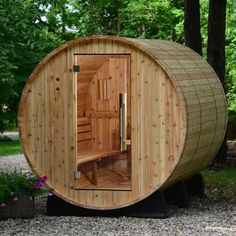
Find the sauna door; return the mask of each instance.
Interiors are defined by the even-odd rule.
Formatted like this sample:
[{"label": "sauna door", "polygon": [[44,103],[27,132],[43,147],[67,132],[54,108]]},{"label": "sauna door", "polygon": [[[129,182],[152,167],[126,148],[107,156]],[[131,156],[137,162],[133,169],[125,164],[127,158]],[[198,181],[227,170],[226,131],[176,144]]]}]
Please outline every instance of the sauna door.
[{"label": "sauna door", "polygon": [[75,72],[77,87],[77,151],[75,177],[76,177],[76,189],[92,189],[131,190],[131,141],[130,118],[130,55],[75,55],[75,61],[77,72]]}]

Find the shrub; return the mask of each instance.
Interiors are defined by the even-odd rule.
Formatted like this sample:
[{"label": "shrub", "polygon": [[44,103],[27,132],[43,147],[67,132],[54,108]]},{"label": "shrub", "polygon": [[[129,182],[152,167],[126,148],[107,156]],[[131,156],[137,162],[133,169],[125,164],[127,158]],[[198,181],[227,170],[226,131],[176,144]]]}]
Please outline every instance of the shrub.
[{"label": "shrub", "polygon": [[0,173],[0,207],[5,207],[8,201],[11,200],[17,201],[20,194],[24,193],[28,195],[29,195],[29,200],[33,200],[34,197],[46,191],[46,189],[44,186],[45,181],[47,180],[47,176],[43,176],[39,178],[36,177],[31,174],[14,171],[9,173],[1,172]]}]

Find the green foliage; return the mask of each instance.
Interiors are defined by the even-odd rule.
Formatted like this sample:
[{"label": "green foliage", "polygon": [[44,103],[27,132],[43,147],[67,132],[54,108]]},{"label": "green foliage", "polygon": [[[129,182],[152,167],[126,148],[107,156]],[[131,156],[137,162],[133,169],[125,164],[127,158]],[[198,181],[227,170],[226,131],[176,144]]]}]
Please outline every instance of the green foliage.
[{"label": "green foliage", "polygon": [[42,184],[43,184],[47,178],[45,177],[39,179],[36,177],[29,174],[25,174],[21,172],[17,172],[16,171],[8,173],[2,172],[0,172],[0,203],[2,204],[7,202],[8,200],[13,199],[17,200],[17,197],[22,193],[27,193],[29,196],[34,197],[44,192],[45,192],[45,187],[44,189]]},{"label": "green foliage", "polygon": [[108,0],[110,1],[96,0],[97,1],[92,0],[82,1],[84,0],[72,1],[71,0],[72,10],[74,14],[72,17],[75,23],[74,22],[75,29],[76,27],[77,36],[81,36],[101,34],[114,35],[119,35],[120,33],[121,27],[120,23],[121,19],[120,11],[126,6],[126,1],[122,0]]},{"label": "green foliage", "polygon": [[[52,50],[66,41],[79,37],[90,35],[99,34],[118,35],[126,37],[147,38],[153,38],[177,41],[183,43],[184,0],[163,0],[159,1],[153,0],[70,0],[15,0],[13,5],[6,0],[1,0],[0,5],[0,88],[1,93],[0,100],[0,131],[16,126],[16,119],[19,101],[22,89],[29,75],[40,60]],[[236,110],[236,68],[235,64],[236,52],[235,28],[236,23],[235,0],[228,0],[227,12],[226,43],[226,82],[227,96],[230,110]],[[201,27],[203,43],[203,50],[204,56],[206,51],[207,39],[208,7],[210,0],[201,0]]]},{"label": "green foliage", "polygon": [[183,42],[183,10],[171,5],[170,1],[162,1],[148,0],[150,1],[142,0],[139,1],[135,0],[126,1],[127,7],[121,10],[122,22],[122,28],[121,35],[124,36],[142,38],[151,38],[166,39]]},{"label": "green foliage", "polygon": [[62,43],[62,40],[58,40],[54,35],[47,32],[47,29],[40,19],[44,13],[35,1],[25,0],[15,0],[13,4],[9,4],[9,1],[3,0],[0,3],[0,48],[1,52],[0,57],[0,89],[1,93],[0,102],[0,132],[6,129],[9,129],[12,124],[16,124],[16,119],[20,95],[27,78],[35,66],[41,59],[44,56],[56,46]]},{"label": "green foliage", "polygon": [[[225,84],[224,86],[227,94],[228,106],[229,111],[236,111],[236,50],[235,52],[236,44],[236,37],[235,39],[236,31],[236,11],[235,13],[236,5],[236,1],[234,0],[229,0],[227,1],[226,24],[226,43],[225,47],[226,53],[226,65]],[[201,27],[203,43],[203,54],[206,59],[207,34],[207,32],[209,0],[201,0]],[[231,123],[233,117],[231,117],[230,120],[230,126],[234,124]],[[228,114],[231,115],[232,113]],[[236,120],[233,121],[236,122]]]},{"label": "green foliage", "polygon": [[[32,22],[35,17],[35,12],[31,9],[27,9],[23,6],[22,1],[15,0],[14,4],[9,4],[9,1],[4,0],[0,2],[0,28],[1,26],[0,35],[0,49],[2,53],[0,55],[0,88],[1,92],[0,103],[0,132],[7,124],[3,122],[7,120],[13,122],[16,116],[17,106],[19,98],[19,91],[17,91],[18,86],[21,80],[16,79],[15,75],[23,68],[27,71],[27,66],[33,67],[33,63],[32,59],[35,58],[35,64],[37,60],[34,51],[34,46],[35,40],[37,36],[38,30],[36,26],[32,28]],[[31,62],[27,62],[30,58]]]},{"label": "green foliage", "polygon": [[[226,25],[226,77],[226,83],[227,95],[229,110],[232,111],[236,111],[236,49],[235,51],[236,45],[236,37],[235,39],[236,31],[236,10],[235,12],[236,5],[235,1],[230,0],[228,3],[227,16],[228,14]],[[236,118],[234,121],[236,122]]]},{"label": "green foliage", "polygon": [[22,149],[19,141],[4,140],[0,140],[0,156],[10,155],[22,153]]}]

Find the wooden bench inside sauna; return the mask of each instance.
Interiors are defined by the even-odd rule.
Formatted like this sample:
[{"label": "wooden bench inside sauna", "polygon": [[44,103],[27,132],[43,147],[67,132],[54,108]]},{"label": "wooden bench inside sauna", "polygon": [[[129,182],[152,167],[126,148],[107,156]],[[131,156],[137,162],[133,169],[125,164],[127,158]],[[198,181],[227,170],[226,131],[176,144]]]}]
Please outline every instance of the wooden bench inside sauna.
[{"label": "wooden bench inside sauna", "polygon": [[77,164],[78,177],[77,186],[78,189],[124,189],[128,190],[131,186],[130,173],[131,168],[130,153],[130,127],[129,94],[130,94],[129,71],[127,64],[129,64],[129,57],[125,55],[121,56],[120,55],[112,56],[106,55],[102,56],[90,55],[75,55],[79,69],[77,76]]}]

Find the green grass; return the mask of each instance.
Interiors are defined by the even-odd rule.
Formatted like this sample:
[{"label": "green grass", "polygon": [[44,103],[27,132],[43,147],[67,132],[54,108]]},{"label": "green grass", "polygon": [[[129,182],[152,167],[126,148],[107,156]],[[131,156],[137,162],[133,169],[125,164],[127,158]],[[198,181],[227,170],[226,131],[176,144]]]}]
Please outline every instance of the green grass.
[{"label": "green grass", "polygon": [[203,176],[205,181],[206,187],[208,187],[211,189],[210,194],[221,196],[228,199],[235,200],[236,202],[236,167],[231,167],[231,168],[219,170],[220,171],[207,170],[203,172]]},{"label": "green grass", "polygon": [[0,156],[12,155],[22,153],[22,149],[19,141],[0,141]]}]

